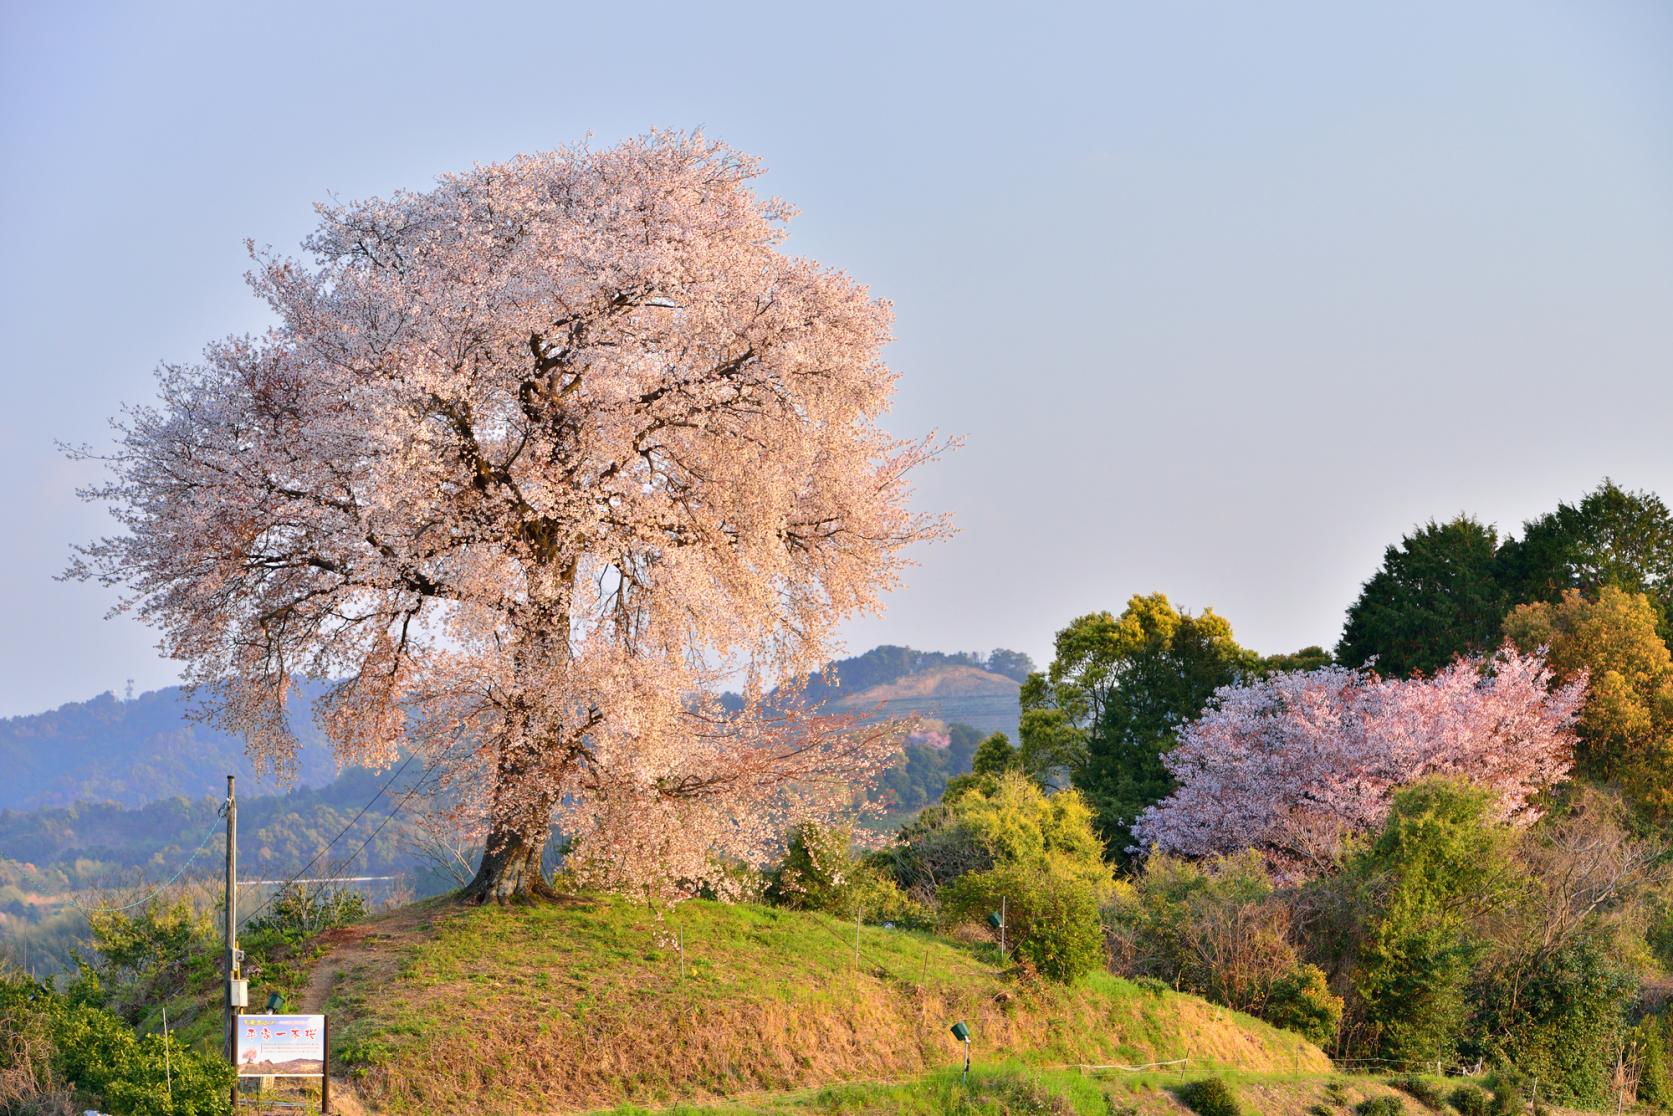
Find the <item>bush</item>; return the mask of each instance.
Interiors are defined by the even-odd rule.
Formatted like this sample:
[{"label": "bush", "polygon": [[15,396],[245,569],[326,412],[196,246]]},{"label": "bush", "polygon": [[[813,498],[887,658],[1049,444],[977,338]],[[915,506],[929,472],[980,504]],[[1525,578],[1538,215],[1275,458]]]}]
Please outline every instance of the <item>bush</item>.
[{"label": "bush", "polygon": [[1405,1108],[1397,1097],[1385,1094],[1364,1099],[1356,1105],[1354,1110],[1357,1116],[1402,1116]]},{"label": "bush", "polygon": [[943,892],[943,916],[954,924],[986,918],[989,913],[1006,910],[1007,943],[1013,955],[1049,979],[1067,983],[1102,966],[1104,958],[1097,891],[1083,880],[1051,870],[1009,865],[963,876]]},{"label": "bush", "polygon": [[1512,1001],[1509,981],[1495,980],[1490,972],[1480,984],[1483,1001],[1476,1026],[1482,1033],[1493,1036],[1504,1059],[1522,1074],[1539,1079],[1541,1098],[1599,1108],[1611,1102],[1615,1055],[1628,1037],[1627,1016],[1637,992],[1637,982],[1603,941],[1584,936],[1554,953],[1525,981]]},{"label": "bush", "polygon": [[335,887],[310,892],[305,884],[291,884],[283,889],[268,906],[266,912],[248,922],[247,929],[254,932],[273,931],[293,938],[363,921],[368,913],[364,896],[353,890]]},{"label": "bush", "polygon": [[91,956],[76,955],[77,970],[72,987],[78,999],[108,1008],[129,1024],[135,1024],[153,1006],[196,975],[214,970],[219,950],[213,920],[187,897],[152,898],[135,910],[103,909],[89,914]]},{"label": "bush", "polygon": [[1445,1103],[1440,1087],[1432,1082],[1418,1076],[1409,1076],[1390,1080],[1387,1084],[1408,1094],[1430,1109],[1439,1110],[1444,1109]]},{"label": "bush", "polygon": [[938,891],[964,875],[1002,865],[1052,866],[1056,874],[1082,880],[1096,891],[1101,902],[1115,886],[1103,857],[1103,846],[1092,827],[1093,812],[1079,792],[1064,791],[1048,795],[1025,775],[1015,771],[982,777],[960,793],[903,826],[888,859],[898,884],[920,901],[932,901]]},{"label": "bush", "polygon": [[1489,1116],[1490,1104],[1490,1096],[1485,1090],[1473,1085],[1461,1085],[1452,1090],[1447,1099],[1450,1106],[1463,1116]]},{"label": "bush", "polygon": [[1319,1045],[1326,1043],[1336,1034],[1343,1014],[1343,999],[1329,990],[1327,979],[1323,970],[1312,964],[1300,964],[1275,980],[1257,1014],[1275,1025],[1295,1032]]},{"label": "bush", "polygon": [[825,912],[849,919],[859,916],[878,922],[888,921],[911,926],[926,925],[930,920],[926,912],[902,893],[884,870],[855,856],[851,827],[824,827],[806,822],[791,831],[783,858],[771,873],[766,890],[767,898],[777,905],[791,909]]},{"label": "bush", "polygon": [[1251,852],[1193,862],[1161,855],[1151,856],[1130,894],[1119,897],[1105,912],[1113,968],[1129,976],[1151,976],[1209,999],[1258,1016],[1321,1044],[1335,1035],[1342,1016],[1343,1000],[1329,990],[1323,970],[1301,961],[1291,940],[1291,913],[1259,855]]},{"label": "bush", "polygon": [[1233,1089],[1223,1078],[1209,1077],[1185,1084],[1177,1090],[1178,1099],[1199,1116],[1241,1116],[1242,1109]]},{"label": "bush", "polygon": [[1633,1029],[1630,1044],[1639,1066],[1638,1100],[1647,1107],[1664,1111],[1673,1109],[1673,1032],[1673,1010],[1660,1016],[1647,1016],[1639,1021]]},{"label": "bush", "polygon": [[1488,1110],[1489,1116],[1523,1116],[1527,1107],[1524,1095],[1519,1087],[1513,1082],[1502,1078],[1495,1081],[1492,1088],[1492,1096]]},{"label": "bush", "polygon": [[31,1060],[28,1080],[5,1075],[8,1093],[6,1111],[53,1112],[70,1085],[101,1107],[135,1116],[220,1116],[227,1112],[234,1071],[218,1057],[207,1056],[182,1046],[176,1038],[156,1034],[136,1035],[115,1014],[90,1004],[74,1002],[29,979],[15,974],[0,974],[0,1017],[29,1039],[26,1052]]},{"label": "bush", "polygon": [[1471,973],[1484,948],[1473,924],[1480,915],[1508,906],[1515,897],[1508,860],[1512,830],[1496,821],[1493,801],[1486,791],[1461,781],[1433,779],[1397,790],[1383,831],[1351,858],[1343,875],[1359,882],[1371,901],[1363,913],[1353,986],[1357,1015],[1372,1038],[1374,1053],[1397,1062],[1420,1062],[1453,1055],[1471,1016]]}]

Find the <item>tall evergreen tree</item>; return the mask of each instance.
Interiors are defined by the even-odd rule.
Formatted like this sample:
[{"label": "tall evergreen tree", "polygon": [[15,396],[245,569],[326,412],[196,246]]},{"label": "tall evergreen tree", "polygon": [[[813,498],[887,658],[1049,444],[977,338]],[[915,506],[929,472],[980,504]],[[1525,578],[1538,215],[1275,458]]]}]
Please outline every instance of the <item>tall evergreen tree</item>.
[{"label": "tall evergreen tree", "polygon": [[1336,656],[1343,665],[1356,668],[1375,658],[1376,670],[1387,676],[1404,676],[1416,672],[1433,674],[1461,655],[1479,654],[1493,649],[1499,641],[1501,621],[1511,602],[1499,580],[1497,530],[1463,514],[1444,524],[1432,521],[1386,549],[1381,568],[1366,582],[1348,614]]},{"label": "tall evergreen tree", "polygon": [[1605,586],[1646,595],[1657,610],[1659,629],[1664,640],[1673,640],[1673,513],[1655,493],[1628,491],[1608,479],[1574,505],[1560,503],[1556,510],[1526,523],[1521,540],[1507,540],[1501,553],[1499,577],[1513,603],[1542,601],[1559,602],[1565,590],[1575,589],[1592,598]]}]

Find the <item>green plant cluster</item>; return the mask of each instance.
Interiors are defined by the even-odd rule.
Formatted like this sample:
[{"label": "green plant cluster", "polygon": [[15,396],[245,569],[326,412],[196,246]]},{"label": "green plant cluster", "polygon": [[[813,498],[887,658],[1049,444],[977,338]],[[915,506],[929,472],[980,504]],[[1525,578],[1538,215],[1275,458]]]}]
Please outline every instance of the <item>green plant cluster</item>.
[{"label": "green plant cluster", "polygon": [[803,825],[790,832],[782,858],[769,874],[766,896],[778,905],[904,925],[987,926],[1003,914],[1004,929],[991,928],[996,943],[1002,941],[1020,963],[1052,980],[1069,981],[1103,966],[1104,956],[1099,910],[1116,888],[1083,798],[1073,791],[1050,793],[997,755],[1010,744],[990,738],[982,770],[941,803],[900,828],[891,847],[863,858],[855,852],[852,830]]},{"label": "green plant cluster", "polygon": [[1198,1116],[1241,1116],[1243,1109],[1232,1086],[1222,1077],[1206,1077],[1178,1087],[1177,1094],[1181,1102]]},{"label": "green plant cluster", "polygon": [[1353,1109],[1357,1116],[1402,1116],[1405,1110],[1400,1100],[1392,1095],[1382,1094],[1361,1100]]},{"label": "green plant cluster", "polygon": [[1160,855],[1150,857],[1131,889],[1119,892],[1104,914],[1113,963],[1128,975],[1151,977],[1250,1013],[1322,1044],[1333,1039],[1342,1015],[1343,999],[1330,990],[1324,971],[1302,959],[1291,937],[1291,911],[1260,856],[1250,852],[1196,862]]},{"label": "green plant cluster", "polygon": [[63,995],[18,973],[0,974],[0,1018],[11,1031],[8,1037],[14,1055],[25,1040],[34,1043],[29,1053],[32,1070],[29,1082],[6,1080],[10,1096],[3,1098],[20,1112],[39,1099],[68,1094],[108,1110],[139,1116],[216,1116],[229,1112],[233,1070],[220,1057],[200,1054],[171,1035],[137,1034],[121,1019],[103,1007]]}]

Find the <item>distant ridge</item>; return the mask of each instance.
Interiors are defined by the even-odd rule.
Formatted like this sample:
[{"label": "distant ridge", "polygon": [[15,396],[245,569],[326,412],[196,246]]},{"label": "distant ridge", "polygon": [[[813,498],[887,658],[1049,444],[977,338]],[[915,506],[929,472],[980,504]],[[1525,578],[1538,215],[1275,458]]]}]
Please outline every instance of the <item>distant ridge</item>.
[{"label": "distant ridge", "polygon": [[833,707],[857,713],[875,712],[881,717],[921,716],[948,723],[965,723],[984,732],[1004,732],[1015,738],[1020,714],[1018,682],[1005,676],[967,664],[931,667],[851,694],[843,693],[829,701]]},{"label": "distant ridge", "polygon": [[[259,776],[245,754],[243,739],[217,730],[193,717],[182,688],[170,687],[123,700],[108,692],[87,701],[68,703],[48,712],[0,719],[0,810],[64,806],[83,801],[110,802],[132,807],[179,796],[191,799],[224,792],[224,775],[235,774],[248,793],[272,793],[288,789],[270,776]],[[293,703],[291,724],[304,744],[299,759],[298,786],[320,787],[337,777],[336,765],[310,717],[311,691],[306,690]]]},{"label": "distant ridge", "polygon": [[[292,788],[267,775],[258,776],[240,738],[220,731],[193,717],[182,688],[170,687],[123,700],[108,692],[86,701],[68,703],[48,712],[0,719],[0,810],[29,810],[103,801],[131,808],[178,797],[194,800],[222,793],[225,773],[237,775],[242,794],[275,794]],[[1026,655],[1001,649],[989,653],[924,651],[886,644],[860,655],[833,663],[810,680],[809,697],[861,714],[875,708],[882,717],[916,715],[1014,734],[1018,718],[1017,686],[1033,665]],[[291,724],[302,744],[296,788],[321,788],[338,778],[335,760],[309,713],[320,684],[302,686],[291,706]]]}]

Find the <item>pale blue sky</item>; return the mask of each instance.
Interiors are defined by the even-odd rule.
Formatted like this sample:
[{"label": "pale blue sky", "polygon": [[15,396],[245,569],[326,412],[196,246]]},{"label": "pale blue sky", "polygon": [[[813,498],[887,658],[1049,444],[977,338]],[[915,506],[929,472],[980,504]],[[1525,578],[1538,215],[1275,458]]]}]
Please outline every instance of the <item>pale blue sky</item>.
[{"label": "pale blue sky", "polygon": [[1074,615],[1159,588],[1193,609],[1212,604],[1262,652],[1335,641],[1345,607],[1387,543],[1418,521],[1467,509],[1508,528],[1609,476],[1673,497],[1673,7],[1664,3],[1228,3],[976,6],[659,4],[75,4],[7,2],[0,6],[0,331],[7,349],[0,426],[0,517],[9,538],[0,562],[0,715],[174,678],[136,622],[102,620],[110,594],[52,581],[73,541],[102,529],[102,515],[73,502],[77,471],[55,455],[53,440],[98,440],[120,402],[148,399],[157,361],[191,359],[208,339],[264,322],[241,283],[244,239],[291,248],[311,225],[313,200],[424,186],[437,172],[594,135],[603,143],[654,126],[697,127],[769,160],[769,187],[802,207],[792,247],[851,272],[897,303],[898,430],[961,432],[967,448],[920,478],[920,503],[953,511],[963,533],[929,550],[883,619],[850,626],[851,650],[886,641],[940,649],[1019,647],[1045,659],[1053,632]]}]

